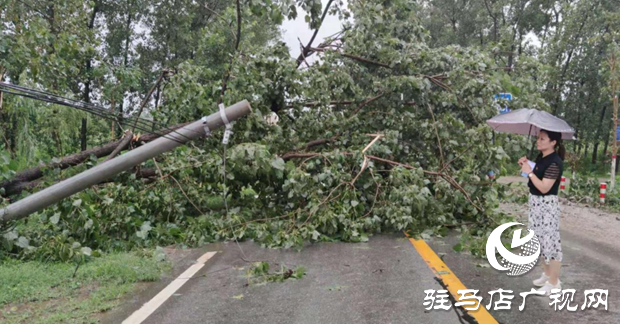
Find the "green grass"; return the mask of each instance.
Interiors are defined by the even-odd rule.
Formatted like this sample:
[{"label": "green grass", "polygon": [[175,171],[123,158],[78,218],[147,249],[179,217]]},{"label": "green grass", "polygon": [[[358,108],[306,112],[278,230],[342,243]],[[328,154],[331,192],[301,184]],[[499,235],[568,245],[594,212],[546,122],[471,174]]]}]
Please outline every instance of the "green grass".
[{"label": "green grass", "polygon": [[97,323],[100,315],[118,305],[125,294],[132,291],[137,283],[158,280],[163,272],[169,271],[170,265],[166,262],[159,262],[152,258],[139,255],[135,253],[108,254],[95,259],[79,267],[77,274],[73,279],[75,265],[64,263],[22,262],[14,260],[7,260],[0,264],[0,322],[9,324],[16,323]]}]

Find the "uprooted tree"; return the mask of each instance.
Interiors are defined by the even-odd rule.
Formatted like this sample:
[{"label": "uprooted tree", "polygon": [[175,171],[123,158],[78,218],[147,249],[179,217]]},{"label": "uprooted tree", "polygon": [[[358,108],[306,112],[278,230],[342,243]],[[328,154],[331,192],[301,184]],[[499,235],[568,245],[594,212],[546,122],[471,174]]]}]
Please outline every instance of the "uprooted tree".
[{"label": "uprooted tree", "polygon": [[[101,251],[177,243],[195,245],[219,240],[250,238],[268,247],[300,247],[306,241],[365,241],[373,233],[395,230],[427,235],[458,226],[466,233],[465,238],[485,237],[487,228],[497,226],[506,216],[497,211],[500,191],[485,175],[490,170],[499,171],[503,159],[525,148],[521,140],[493,134],[484,121],[496,114],[492,97],[508,85],[522,90],[514,105],[546,108],[528,75],[537,65],[523,58],[521,70],[510,73],[484,52],[454,46],[431,48],[426,45],[427,34],[416,16],[417,6],[409,1],[367,1],[350,3],[348,12],[339,1],[331,1],[322,9],[319,1],[300,1],[311,14],[309,21],[314,30],[320,28],[322,18],[330,10],[344,17],[353,16],[341,32],[319,44],[305,43],[298,59],[291,58],[285,45],[277,41],[260,47],[251,41],[260,20],[245,19],[252,14],[280,21],[294,1],[284,1],[268,6],[238,2],[220,14],[222,19],[236,22],[230,28],[223,28],[219,34],[204,35],[201,50],[230,40],[230,59],[220,68],[214,68],[205,57],[180,62],[163,91],[155,118],[177,125],[216,111],[218,102],[229,103],[249,99],[255,112],[235,124],[231,143],[224,148],[218,133],[137,167],[140,171],[149,170],[148,181],[131,172],[60,202],[52,207],[3,228],[4,251],[37,258],[66,259],[85,246]],[[0,173],[6,188],[30,189],[58,180],[102,161],[120,145],[121,139],[79,157],[71,156],[17,174],[8,171],[11,159],[0,160]],[[263,117],[272,113],[279,115],[278,124],[268,124]],[[132,142],[124,150],[140,143]]]}]

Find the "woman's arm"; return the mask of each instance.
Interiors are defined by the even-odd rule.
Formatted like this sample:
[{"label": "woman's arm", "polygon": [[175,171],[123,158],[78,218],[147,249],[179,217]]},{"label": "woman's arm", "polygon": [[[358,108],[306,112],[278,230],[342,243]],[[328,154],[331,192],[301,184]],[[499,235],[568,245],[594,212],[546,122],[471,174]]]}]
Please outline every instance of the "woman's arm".
[{"label": "woman's arm", "polygon": [[552,188],[554,184],[557,180],[559,178],[560,172],[558,165],[554,163],[548,167],[544,174],[542,179],[539,179],[534,173],[530,179],[534,185],[541,193],[546,194]]},{"label": "woman's arm", "polygon": [[543,177],[543,179],[539,179],[535,174],[532,174],[530,180],[533,184],[542,194],[546,194],[553,186],[556,180]]}]

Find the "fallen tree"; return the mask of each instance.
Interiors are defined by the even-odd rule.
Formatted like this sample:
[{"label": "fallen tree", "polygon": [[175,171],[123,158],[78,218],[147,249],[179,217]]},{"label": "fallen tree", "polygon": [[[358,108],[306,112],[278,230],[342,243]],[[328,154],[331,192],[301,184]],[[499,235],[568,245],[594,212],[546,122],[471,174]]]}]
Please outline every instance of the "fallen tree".
[{"label": "fallen tree", "polygon": [[[20,194],[24,191],[32,191],[38,189],[42,189],[46,182],[43,180],[34,180],[36,181],[24,182],[18,182],[7,188],[6,187],[4,193],[0,196],[6,197],[15,196]],[[154,179],[157,175],[157,170],[154,168],[141,168],[139,169],[135,169],[130,172],[138,178],[141,179]],[[101,184],[107,183],[115,181],[114,179],[110,179],[100,183]],[[59,179],[49,184],[59,183],[65,179]]]},{"label": "fallen tree", "polygon": [[97,147],[93,148],[74,154],[60,158],[58,162],[54,162],[41,166],[31,168],[18,172],[12,179],[0,182],[0,188],[4,188],[4,192],[1,196],[6,197],[16,195],[20,193],[24,190],[31,190],[39,186],[42,181],[35,181],[45,176],[45,170],[59,169],[62,170],[79,165],[87,161],[93,156],[97,158],[108,157],[104,162],[112,158],[120,152],[128,149],[131,143],[138,145],[142,143],[147,143],[167,134],[187,124],[183,123],[148,134],[136,137],[130,132],[125,135],[122,139]]},{"label": "fallen tree", "polygon": [[[496,113],[492,99],[512,77],[498,69],[493,57],[482,52],[458,47],[432,48],[425,45],[426,33],[417,20],[415,6],[409,1],[349,3],[356,18],[349,29],[339,34],[336,48],[329,39],[317,47],[307,44],[300,60],[291,59],[287,48],[278,44],[264,48],[251,48],[235,42],[228,65],[217,80],[207,63],[199,60],[184,64],[169,81],[163,114],[175,122],[189,115],[216,112],[218,102],[226,103],[251,98],[255,113],[235,124],[230,144],[223,146],[217,137],[201,145],[180,148],[154,163],[157,172],[153,182],[122,181],[82,192],[34,216],[42,226],[34,229],[17,228],[10,238],[25,236],[36,249],[14,248],[10,252],[39,256],[53,254],[58,245],[71,246],[75,242],[93,249],[106,250],[172,244],[196,245],[221,240],[250,238],[267,247],[302,247],[306,241],[366,241],[371,234],[387,231],[408,231],[415,235],[429,235],[463,225],[463,236],[481,241],[488,230],[506,217],[496,210],[501,192],[498,187],[482,181],[490,169],[498,173],[508,156],[523,149],[520,142],[499,135],[492,142],[492,130],[482,122]],[[515,105],[534,106],[541,101],[524,87]],[[275,111],[280,115],[278,125],[269,125],[260,117]],[[303,65],[309,55],[321,55],[320,63]],[[121,142],[114,142],[99,158],[110,154]],[[68,233],[50,244],[50,233]],[[530,78],[522,77],[514,83],[526,85]]]}]

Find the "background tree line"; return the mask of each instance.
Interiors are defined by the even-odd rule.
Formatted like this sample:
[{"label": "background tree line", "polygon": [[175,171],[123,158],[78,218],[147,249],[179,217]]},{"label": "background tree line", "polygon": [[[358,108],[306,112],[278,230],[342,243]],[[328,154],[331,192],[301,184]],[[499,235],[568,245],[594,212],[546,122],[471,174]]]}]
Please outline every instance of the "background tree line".
[{"label": "background tree line", "polygon": [[[581,161],[584,167],[590,171],[590,164],[598,164],[598,170],[608,167],[611,156],[610,147],[615,137],[612,106],[612,94],[609,86],[612,77],[608,60],[612,53],[618,53],[618,29],[619,25],[617,3],[610,1],[486,0],[478,1],[437,0],[423,2],[423,13],[433,46],[443,46],[451,44],[476,47],[491,53],[500,64],[510,73],[529,74],[541,91],[546,102],[551,106],[550,112],[567,120],[576,130],[579,141],[571,143],[571,150]],[[514,91],[507,87],[506,92]]]}]

